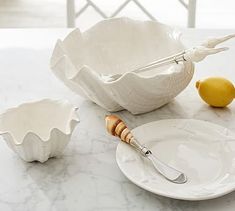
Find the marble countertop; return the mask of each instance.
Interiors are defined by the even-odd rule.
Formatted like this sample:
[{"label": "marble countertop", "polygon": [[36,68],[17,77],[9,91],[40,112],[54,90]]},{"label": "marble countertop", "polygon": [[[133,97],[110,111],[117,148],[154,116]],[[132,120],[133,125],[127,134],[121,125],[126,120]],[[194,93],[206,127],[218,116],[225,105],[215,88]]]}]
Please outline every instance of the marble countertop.
[{"label": "marble countertop", "polygon": [[[62,38],[72,29],[0,29],[0,110],[14,106],[26,101],[39,99],[47,97],[67,99],[79,106],[79,113],[81,122],[74,131],[71,141],[61,157],[52,159],[45,163],[27,163],[23,161],[9,149],[1,137],[0,150],[0,210],[9,211],[72,211],[76,210],[93,211],[105,210],[110,211],[127,211],[131,210],[142,211],[162,210],[167,211],[233,211],[235,207],[235,192],[214,200],[191,202],[171,199],[155,195],[140,188],[128,181],[118,168],[115,159],[115,151],[118,143],[116,139],[107,134],[104,127],[104,117],[108,112],[94,104],[77,96],[65,87],[51,72],[49,66],[49,59],[57,38]],[[126,111],[117,112],[131,128],[153,121],[170,118],[192,118],[210,121],[229,128],[235,130],[235,103],[224,109],[214,109],[209,107],[201,101],[195,88],[195,81],[210,76],[223,76],[235,82],[235,41],[231,40],[224,44],[232,48],[228,51],[211,57],[196,65],[195,75],[189,86],[169,104],[155,111],[146,114],[135,116]],[[235,31],[229,30],[206,30],[184,29],[182,39],[187,47],[192,47],[209,36],[224,35]]]}]

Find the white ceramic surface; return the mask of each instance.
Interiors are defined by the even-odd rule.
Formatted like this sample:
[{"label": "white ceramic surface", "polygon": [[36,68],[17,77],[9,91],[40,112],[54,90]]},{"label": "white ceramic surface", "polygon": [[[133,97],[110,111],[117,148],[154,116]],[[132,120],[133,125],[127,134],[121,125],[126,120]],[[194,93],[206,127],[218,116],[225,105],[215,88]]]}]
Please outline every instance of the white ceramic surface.
[{"label": "white ceramic surface", "polygon": [[218,197],[235,190],[235,133],[221,126],[204,121],[188,119],[168,119],[149,123],[138,127],[132,131],[137,140],[152,150],[155,155],[163,161],[172,166],[180,170],[186,174],[188,178],[187,182],[183,184],[179,184],[171,183],[156,172],[151,163],[132,148],[121,141],[118,146],[116,154],[117,163],[124,174],[135,184],[147,190],[157,194],[173,198],[187,200],[204,200]]},{"label": "white ceramic surface", "polygon": [[[180,40],[180,33],[176,30],[166,25],[151,21],[139,21],[126,18],[116,18],[103,21],[97,24],[90,29],[82,33],[77,29],[70,33],[63,41],[59,40],[56,45],[51,58],[51,68],[57,77],[63,81],[67,86],[75,92],[89,99],[109,111],[119,111],[125,109],[134,114],[145,113],[160,107],[170,101],[184,89],[188,84],[193,76],[194,68],[193,64],[189,61],[177,65],[165,66],[160,68],[156,68],[144,73],[137,74],[128,72],[147,64],[153,61],[182,51],[184,47]],[[115,81],[111,82],[106,81],[101,75],[114,74],[123,73],[122,77]]]},{"label": "white ceramic surface", "polygon": [[9,147],[19,155],[24,160],[29,162],[34,161],[38,161],[43,162],[47,161],[50,157],[54,157],[60,154],[68,143],[71,135],[75,127],[78,122],[78,118],[76,112],[76,108],[65,101],[58,101],[47,99],[44,100],[22,104],[17,107],[9,109],[0,115],[0,133],[4,138]]}]

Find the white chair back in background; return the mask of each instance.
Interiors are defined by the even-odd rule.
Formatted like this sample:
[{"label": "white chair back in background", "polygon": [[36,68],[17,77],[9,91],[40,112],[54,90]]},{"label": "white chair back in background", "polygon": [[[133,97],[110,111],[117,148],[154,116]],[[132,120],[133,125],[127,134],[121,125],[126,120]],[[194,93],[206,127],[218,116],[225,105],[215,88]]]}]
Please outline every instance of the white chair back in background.
[{"label": "white chair back in background", "polygon": [[[99,14],[105,19],[107,18],[111,18],[116,16],[131,2],[135,3],[138,8],[151,20],[156,20],[154,16],[141,4],[139,0],[125,0],[112,14],[108,16],[101,8],[96,5],[94,1],[90,0],[86,0],[86,4],[78,11],[76,13],[75,8],[75,0],[67,0],[67,27],[75,27],[76,25],[75,23],[77,18],[83,13],[90,7],[91,7]],[[178,0],[185,9],[187,9],[188,16],[187,25],[188,27],[193,28],[195,27],[196,13],[196,0],[188,0],[188,4],[183,0]]]}]

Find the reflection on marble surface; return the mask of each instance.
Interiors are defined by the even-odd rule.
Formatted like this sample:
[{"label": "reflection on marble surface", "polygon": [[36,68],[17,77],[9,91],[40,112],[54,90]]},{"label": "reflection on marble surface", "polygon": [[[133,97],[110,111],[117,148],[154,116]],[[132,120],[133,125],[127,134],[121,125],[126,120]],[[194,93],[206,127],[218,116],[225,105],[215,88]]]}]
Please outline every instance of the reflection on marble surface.
[{"label": "reflection on marble surface", "polygon": [[[61,98],[67,99],[79,106],[79,115],[81,122],[75,129],[71,141],[65,150],[64,155],[59,158],[51,159],[44,164],[36,163],[25,163],[9,149],[1,138],[0,151],[0,210],[9,211],[70,211],[79,210],[94,211],[98,210],[117,211],[115,210],[126,211],[132,210],[139,211],[161,210],[168,211],[233,211],[235,207],[235,192],[217,199],[198,202],[190,202],[170,199],[158,196],[145,191],[133,184],[125,178],[118,168],[115,159],[115,152],[118,141],[105,132],[104,119],[107,112],[93,103],[84,100],[71,92],[61,83],[54,76],[49,69],[48,64],[50,55],[54,45],[53,41],[49,46],[42,49],[36,48],[12,48],[0,47],[0,109],[4,109],[29,100],[39,99],[44,97]],[[235,82],[234,72],[235,62],[233,58],[235,54],[234,41],[230,41],[226,44],[231,47],[231,50],[219,56],[212,57],[196,66],[196,74],[187,89],[174,100],[165,106],[150,113],[134,116],[126,111],[117,112],[131,129],[147,122],[170,118],[194,118],[213,122],[235,131],[235,108],[233,102],[227,109],[213,109],[204,104],[199,97],[194,86],[195,81],[207,76],[222,75]],[[190,47],[209,35],[220,35],[232,33],[229,31],[196,31],[188,30],[182,40]],[[45,30],[38,35],[37,30],[31,31],[34,37],[27,37],[27,30],[25,30],[25,42],[29,39],[35,39],[34,45],[40,45],[48,34],[55,39],[65,35],[68,31]],[[17,33],[23,33],[21,29],[13,31],[17,38]],[[15,41],[7,38],[4,42],[13,42]],[[8,32],[6,30],[1,32],[6,36]]]}]

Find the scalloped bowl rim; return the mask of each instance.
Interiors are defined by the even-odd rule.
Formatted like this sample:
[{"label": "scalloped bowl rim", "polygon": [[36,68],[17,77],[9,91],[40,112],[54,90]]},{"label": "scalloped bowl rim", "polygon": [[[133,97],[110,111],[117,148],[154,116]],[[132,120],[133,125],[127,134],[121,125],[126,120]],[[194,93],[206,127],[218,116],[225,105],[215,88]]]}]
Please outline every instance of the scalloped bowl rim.
[{"label": "scalloped bowl rim", "polygon": [[32,101],[23,103],[13,107],[7,109],[0,114],[0,120],[2,117],[2,115],[4,115],[14,110],[16,110],[22,107],[23,106],[32,105],[30,104],[35,104],[43,102],[48,102],[56,104],[66,104],[70,106],[71,106],[71,110],[69,118],[69,121],[67,121],[67,124],[69,124],[69,129],[65,131],[63,131],[55,127],[50,128],[49,131],[49,136],[45,138],[40,137],[38,134],[32,131],[28,130],[27,131],[23,137],[22,140],[18,141],[16,139],[12,132],[8,130],[2,131],[0,129],[0,135],[9,135],[12,139],[15,145],[18,146],[23,145],[28,136],[31,135],[35,136],[42,142],[48,142],[51,138],[51,136],[54,131],[58,131],[66,135],[68,135],[72,133],[73,132],[72,125],[75,123],[79,123],[79,119],[78,116],[74,117],[72,117],[78,108],[78,107],[72,105],[66,100],[60,100],[45,98],[46,99],[36,100]]},{"label": "scalloped bowl rim", "polygon": [[[79,28],[77,28],[70,32],[63,40],[59,39],[57,41],[55,46],[58,44],[64,46],[63,42],[67,39],[69,39],[69,36],[73,33],[77,32],[82,36],[80,37],[84,37],[84,34],[89,33],[103,23],[113,21],[120,20],[137,21],[143,23],[154,23],[166,28],[172,31],[175,35],[175,39],[179,41],[179,45],[182,47],[182,51],[184,49],[184,45],[181,41],[182,32],[178,29],[169,25],[161,23],[161,22],[149,20],[141,20],[133,19],[126,17],[120,17],[116,18],[110,18],[100,21],[90,28],[86,30],[82,33]],[[165,75],[169,75],[170,73],[163,72],[159,73],[156,73],[150,76],[145,76],[141,74],[129,71],[123,73],[118,79],[111,81],[100,80],[105,84],[113,84],[121,82],[125,77],[133,75],[135,77],[142,79],[148,79],[155,78],[158,76]],[[93,71],[98,74],[95,69],[91,68],[89,65],[85,64],[79,68],[75,67],[77,71],[73,76],[67,78],[72,81],[79,73],[81,71],[84,69],[86,70],[88,69]],[[65,54],[58,59],[54,64],[52,64],[53,52],[50,61],[50,65],[51,69],[59,63],[59,61],[60,61],[64,59],[68,59],[71,61],[70,57]],[[182,63],[183,66],[186,63],[191,63],[193,62],[187,61]],[[172,64],[171,66],[175,65],[176,64]],[[74,65],[72,62],[71,63]],[[180,67],[183,68],[185,67]]]}]

